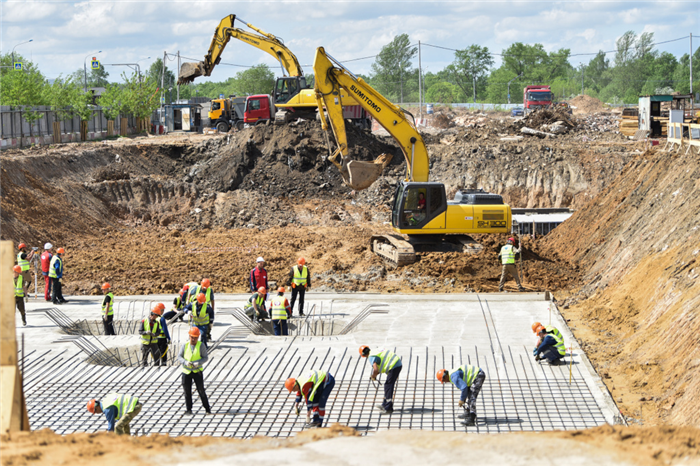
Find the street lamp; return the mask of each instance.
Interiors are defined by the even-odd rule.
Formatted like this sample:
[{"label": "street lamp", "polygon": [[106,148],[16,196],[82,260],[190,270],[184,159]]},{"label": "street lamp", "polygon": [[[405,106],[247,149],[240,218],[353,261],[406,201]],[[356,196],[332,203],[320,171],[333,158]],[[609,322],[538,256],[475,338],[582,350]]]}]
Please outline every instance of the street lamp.
[{"label": "street lamp", "polygon": [[87,57],[101,53],[103,51],[97,51],[99,52],[88,54],[84,59],[84,92],[87,92],[87,80],[86,61]]},{"label": "street lamp", "polygon": [[13,47],[12,52],[12,57],[13,67],[15,61],[14,52],[15,48],[19,46],[33,41],[33,39],[31,39],[24,42],[18,44]]},{"label": "street lamp", "polygon": [[150,57],[147,57],[140,59],[136,61],[137,71],[139,77],[139,81],[141,81],[140,65],[139,67],[138,63],[141,61],[146,60],[152,58]]}]

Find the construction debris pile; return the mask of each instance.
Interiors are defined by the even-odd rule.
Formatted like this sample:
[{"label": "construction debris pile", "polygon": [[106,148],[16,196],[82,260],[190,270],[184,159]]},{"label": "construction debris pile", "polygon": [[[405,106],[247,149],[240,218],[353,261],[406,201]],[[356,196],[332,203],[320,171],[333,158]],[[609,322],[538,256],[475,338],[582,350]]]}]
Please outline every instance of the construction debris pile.
[{"label": "construction debris pile", "polygon": [[618,118],[609,113],[597,113],[589,115],[578,117],[578,130],[588,132],[604,132],[617,134],[619,121]]}]

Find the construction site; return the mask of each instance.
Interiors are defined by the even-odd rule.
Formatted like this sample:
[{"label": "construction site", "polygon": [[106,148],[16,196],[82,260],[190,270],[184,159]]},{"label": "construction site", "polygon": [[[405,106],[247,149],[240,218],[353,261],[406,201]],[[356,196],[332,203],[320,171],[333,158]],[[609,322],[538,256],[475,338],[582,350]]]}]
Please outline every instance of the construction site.
[{"label": "construction site", "polygon": [[[700,304],[700,148],[692,144],[656,144],[622,133],[623,113],[581,95],[569,103],[573,113],[547,108],[521,117],[440,106],[416,129],[429,155],[430,182],[442,183],[448,200],[476,189],[501,196],[518,220],[501,232],[473,233],[463,250],[416,250],[410,261],[391,261],[377,253],[373,237],[392,234],[392,198],[413,167],[394,133],[375,123],[370,130],[346,124],[348,159],[369,163],[383,153],[391,157],[367,189],[355,189],[329,157],[338,146],[318,121],[300,119],[283,125],[265,124],[206,134],[180,132],[2,151],[2,239],[13,243],[2,255],[14,261],[20,241],[41,250],[46,241],[64,249],[63,294],[69,301],[59,307],[44,299],[42,270],[26,304],[26,326],[16,317],[17,366],[21,375],[29,431],[4,434],[0,452],[6,465],[155,463],[220,464],[246,460],[287,464],[324,462],[396,464],[455,463],[456,454],[471,455],[475,464],[581,464],[700,464],[700,351],[698,308]],[[157,302],[169,308],[184,284],[208,278],[216,295],[216,313],[203,377],[212,413],[206,413],[195,393],[193,415],[185,413],[179,361],[171,355],[166,366],[141,366],[139,327]],[[313,286],[307,291],[304,317],[293,310],[288,336],[274,336],[269,322],[252,322],[242,310],[251,293],[250,271],[263,256],[271,288],[286,285],[290,268],[304,256]],[[284,382],[311,370],[325,370],[335,378],[322,429],[307,429]],[[131,437],[107,434],[105,418],[86,411],[86,401],[115,392],[136,395],[144,406],[131,423]],[[466,426],[456,387],[436,381],[437,370],[475,364],[487,375],[477,401],[475,426]],[[381,413],[383,373],[375,386],[371,364],[357,353],[361,345],[390,350],[401,358],[403,369],[396,383],[393,413]],[[567,351],[560,365],[533,358],[535,322],[560,330]],[[499,292],[501,247],[514,235],[522,252],[515,259],[523,290],[510,278]],[[114,336],[104,335],[100,315],[105,281],[114,293]],[[175,320],[169,325],[172,355],[188,340],[189,323]],[[3,392],[3,426],[8,406]],[[3,267],[3,287],[10,275]]]}]

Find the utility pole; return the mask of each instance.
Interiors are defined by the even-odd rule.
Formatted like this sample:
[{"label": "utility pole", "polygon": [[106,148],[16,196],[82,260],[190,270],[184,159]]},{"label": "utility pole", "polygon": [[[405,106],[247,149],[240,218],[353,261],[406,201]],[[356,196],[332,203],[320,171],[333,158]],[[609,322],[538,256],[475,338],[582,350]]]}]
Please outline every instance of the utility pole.
[{"label": "utility pole", "polygon": [[[180,69],[181,65],[180,60],[180,53],[178,49],[177,57],[177,61],[178,65],[177,70],[177,74],[179,74]],[[179,83],[177,83],[177,84],[177,100],[179,103],[180,97],[179,93],[180,87]]]},{"label": "utility pole", "polygon": [[581,65],[581,79],[582,77],[581,86],[581,95],[584,95],[584,71],[583,62]]},{"label": "utility pole", "polygon": [[[419,40],[418,44],[419,62],[419,118],[422,118],[422,80],[421,57],[421,43]],[[692,46],[691,44],[691,48],[692,50]],[[692,82],[692,77],[691,80]]]},{"label": "utility pole", "polygon": [[161,77],[161,93],[160,112],[160,116],[159,121],[165,126],[164,111],[164,83],[165,65],[167,57],[167,51],[164,51],[163,62]]},{"label": "utility pole", "polygon": [[476,103],[476,76],[474,73],[473,78],[473,102]]},{"label": "utility pole", "polygon": [[693,56],[692,37],[692,33],[690,33],[690,52],[689,56],[690,74],[690,86],[691,102],[693,102]]}]

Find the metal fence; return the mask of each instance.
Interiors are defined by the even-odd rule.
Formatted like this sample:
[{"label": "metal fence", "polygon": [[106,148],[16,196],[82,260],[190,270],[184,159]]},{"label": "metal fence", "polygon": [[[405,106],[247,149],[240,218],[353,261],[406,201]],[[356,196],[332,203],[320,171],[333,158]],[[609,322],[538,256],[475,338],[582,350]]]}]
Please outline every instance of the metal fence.
[{"label": "metal fence", "polygon": [[[49,136],[53,134],[53,123],[57,121],[55,112],[49,106],[27,107],[21,107],[13,109],[9,106],[0,106],[0,138],[4,139],[26,137]],[[107,119],[101,107],[97,106],[91,118],[88,122],[88,132],[102,132],[107,130]],[[60,122],[62,134],[80,133],[80,117],[75,117]],[[29,111],[38,112],[43,116],[31,124],[23,118]],[[128,128],[132,129],[136,127],[136,119],[132,116],[127,117]],[[114,124],[115,132],[119,133],[121,129],[121,118],[117,118]]]}]

